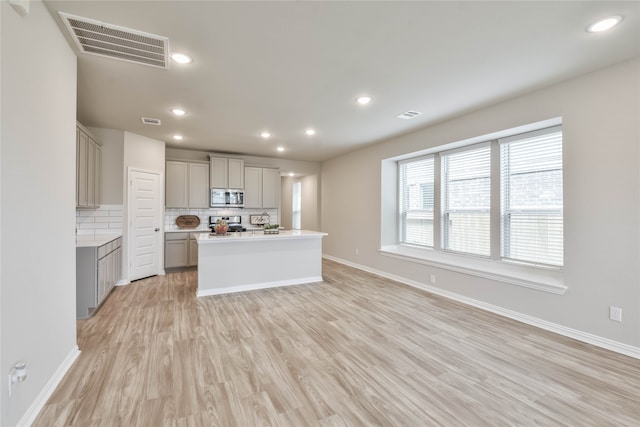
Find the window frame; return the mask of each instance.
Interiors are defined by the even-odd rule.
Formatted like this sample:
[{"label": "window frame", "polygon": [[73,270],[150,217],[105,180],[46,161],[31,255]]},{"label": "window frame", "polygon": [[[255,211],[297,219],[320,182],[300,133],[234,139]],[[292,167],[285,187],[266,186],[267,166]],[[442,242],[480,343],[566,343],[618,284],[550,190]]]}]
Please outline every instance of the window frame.
[{"label": "window frame", "polygon": [[[490,259],[441,251],[439,245],[440,238],[439,191],[440,162],[436,160],[435,171],[435,187],[434,191],[436,215],[434,221],[434,248],[418,247],[399,243],[399,215],[398,202],[399,180],[398,162],[429,154],[438,157],[440,152],[463,147],[477,143],[490,141],[497,146],[498,139],[564,124],[561,115],[542,120],[450,142],[441,142],[414,152],[400,153],[381,159],[380,164],[381,181],[380,194],[380,210],[381,220],[379,225],[380,245],[378,251],[381,256],[392,258],[405,262],[424,265],[427,269],[434,268],[499,282],[511,286],[516,286],[557,295],[564,295],[568,288],[565,284],[564,275],[564,267],[548,267],[540,265],[530,265],[500,259],[500,233],[492,233],[492,255]],[[498,161],[493,161],[492,176],[492,204],[499,207],[500,174]],[[492,209],[491,224],[492,229],[500,229],[500,209]],[[428,279],[413,278],[417,286],[429,288]],[[571,142],[566,133],[563,134],[563,153]],[[492,150],[492,160],[499,155],[499,150]],[[572,225],[565,223],[565,235]],[[564,193],[568,192],[567,183],[563,183]],[[564,171],[570,166],[563,162]],[[567,258],[565,241],[565,260]]]},{"label": "window frame", "polygon": [[[492,257],[492,232],[493,228],[491,222],[493,200],[491,198],[494,192],[493,177],[493,149],[491,141],[486,141],[451,150],[447,150],[439,152],[440,181],[441,203],[441,208],[439,214],[441,221],[441,251],[446,252],[475,257],[488,258]],[[445,160],[452,155],[479,150],[488,148],[489,166],[488,186],[489,208],[475,208],[453,209],[448,208],[449,194],[448,184],[449,180],[444,177],[449,174],[444,165]],[[475,213],[482,215],[486,213],[489,224],[488,239],[489,252],[486,254],[482,254],[459,250],[451,249],[449,244],[450,238],[448,222],[449,224],[449,219],[448,215],[452,213]]]},{"label": "window frame", "polygon": [[[402,244],[434,249],[436,240],[435,228],[436,220],[436,200],[435,196],[436,178],[435,180],[436,173],[435,166],[437,162],[435,154],[429,154],[398,161],[398,199],[397,203],[398,209],[398,236],[399,240]],[[433,164],[432,168],[433,172],[433,191],[431,196],[433,201],[433,207],[429,213],[429,209],[420,209],[431,214],[432,229],[431,232],[432,238],[431,245],[412,242],[407,242],[406,234],[407,226],[406,222],[407,218],[407,213],[410,209],[405,209],[404,203],[405,201],[403,195],[405,194],[404,187],[405,178],[403,174],[403,169],[405,165],[419,162],[425,160],[432,160]]]},{"label": "window frame", "polygon": [[[555,264],[512,257],[511,244],[512,222],[511,217],[517,214],[544,216],[559,216],[562,229],[564,225],[564,181],[563,177],[564,169],[563,142],[564,137],[562,126],[558,125],[518,134],[496,140],[498,145],[500,192],[500,259],[507,262],[523,263],[529,265],[554,268],[562,268],[564,264],[564,235],[562,239],[562,254],[563,258],[561,264]],[[504,193],[507,187],[504,181],[506,174],[513,176],[510,172],[512,165],[510,159],[506,166],[503,162],[503,150],[511,144],[536,137],[558,133],[562,134],[560,140],[560,168],[555,170],[560,172],[561,188],[560,194],[561,200],[561,207],[556,209],[542,208],[511,208],[511,192]],[[544,172],[542,169],[528,172],[535,173]]]}]

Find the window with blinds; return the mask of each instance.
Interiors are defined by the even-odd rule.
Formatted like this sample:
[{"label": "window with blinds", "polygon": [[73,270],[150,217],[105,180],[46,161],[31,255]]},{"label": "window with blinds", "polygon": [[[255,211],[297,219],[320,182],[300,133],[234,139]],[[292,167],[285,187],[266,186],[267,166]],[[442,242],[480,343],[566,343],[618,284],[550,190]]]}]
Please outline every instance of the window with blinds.
[{"label": "window with blinds", "polygon": [[433,248],[434,236],[434,156],[428,156],[399,163],[399,170],[401,233],[400,239],[402,243],[424,246]]},{"label": "window with blinds", "polygon": [[501,224],[502,258],[531,263],[555,266],[563,266],[563,222],[562,137],[561,127],[555,127],[500,140],[501,196]]},{"label": "window with blinds", "polygon": [[490,256],[491,252],[490,242],[491,166],[491,147],[487,144],[481,144],[464,149],[441,154],[442,212],[442,250],[485,256]]},{"label": "window with blinds", "polygon": [[294,182],[292,188],[292,228],[297,230],[301,229],[301,182]]}]

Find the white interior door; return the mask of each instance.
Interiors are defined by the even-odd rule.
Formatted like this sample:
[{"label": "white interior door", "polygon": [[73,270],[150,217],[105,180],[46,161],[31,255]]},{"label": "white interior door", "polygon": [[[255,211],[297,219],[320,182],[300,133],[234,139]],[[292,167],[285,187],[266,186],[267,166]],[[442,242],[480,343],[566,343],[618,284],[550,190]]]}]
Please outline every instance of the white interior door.
[{"label": "white interior door", "polygon": [[130,281],[159,274],[161,267],[161,222],[162,218],[161,199],[161,182],[159,173],[130,170],[129,207],[129,252],[130,268],[129,277]]}]

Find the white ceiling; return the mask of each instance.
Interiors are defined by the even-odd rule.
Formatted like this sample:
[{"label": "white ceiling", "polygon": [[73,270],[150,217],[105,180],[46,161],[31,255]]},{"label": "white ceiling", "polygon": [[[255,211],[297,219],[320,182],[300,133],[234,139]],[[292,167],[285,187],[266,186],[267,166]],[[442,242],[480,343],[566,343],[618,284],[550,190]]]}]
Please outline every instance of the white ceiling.
[{"label": "white ceiling", "polygon": [[[61,11],[111,24],[168,37],[171,50],[190,54],[195,61],[188,65],[173,64],[166,70],[78,53],[78,119],[87,126],[121,129],[168,142],[169,146],[201,150],[318,161],[482,107],[495,102],[640,55],[640,1],[425,2],[367,1],[337,2],[92,1],[46,1],[47,6],[67,36],[57,12]],[[585,32],[586,26],[600,18],[615,14],[624,16],[623,22],[608,33],[592,34]],[[410,121],[394,117],[410,109],[424,113]],[[162,127],[142,125],[141,116],[162,119]],[[363,93],[374,97],[366,107],[356,105],[355,98]],[[185,117],[174,117],[169,110],[180,106],[189,112]],[[307,137],[303,132],[308,126],[317,129],[315,137]],[[258,137],[262,129],[274,135],[268,141]],[[176,132],[185,136],[179,144],[170,139]],[[287,148],[282,154],[275,151],[278,144]]]}]

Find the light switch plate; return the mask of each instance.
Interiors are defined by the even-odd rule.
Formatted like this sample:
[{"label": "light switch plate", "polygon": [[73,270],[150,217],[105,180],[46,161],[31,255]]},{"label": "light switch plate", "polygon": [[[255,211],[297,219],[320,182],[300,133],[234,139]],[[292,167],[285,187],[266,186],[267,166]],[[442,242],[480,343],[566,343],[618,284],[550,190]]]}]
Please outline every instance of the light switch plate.
[{"label": "light switch plate", "polygon": [[9,0],[9,2],[16,12],[22,16],[25,16],[29,14],[30,10],[30,0]]}]

